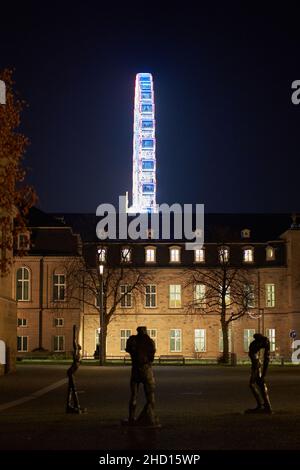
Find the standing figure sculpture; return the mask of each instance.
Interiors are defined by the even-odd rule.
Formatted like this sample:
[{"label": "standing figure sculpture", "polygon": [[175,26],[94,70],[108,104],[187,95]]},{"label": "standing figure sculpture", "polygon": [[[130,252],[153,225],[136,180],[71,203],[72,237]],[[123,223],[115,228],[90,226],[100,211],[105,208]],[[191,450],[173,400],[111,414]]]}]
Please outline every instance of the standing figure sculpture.
[{"label": "standing figure sculpture", "polygon": [[[246,413],[266,413],[271,414],[272,410],[267,387],[265,380],[270,358],[270,343],[268,338],[259,333],[253,334],[254,340],[250,343],[249,350],[249,356],[251,360],[251,373],[249,385],[257,403],[257,408],[246,410]],[[262,349],[263,351],[263,365],[260,361],[259,354]]]},{"label": "standing figure sculpture", "polygon": [[[126,344],[126,351],[130,354],[132,362],[132,367],[130,384],[131,394],[129,404],[129,418],[126,424],[133,425],[135,424],[143,426],[154,426],[159,427],[159,421],[155,414],[155,401],[154,397],[155,383],[152,367],[155,353],[155,342],[148,336],[146,327],[141,326],[137,328],[138,334],[129,337]],[[146,401],[146,403],[137,420],[135,416],[137,404],[138,392],[140,384],[143,384]]]},{"label": "standing figure sculpture", "polygon": [[73,361],[71,367],[67,370],[68,382],[68,389],[67,400],[66,413],[74,413],[79,414],[87,410],[80,408],[77,390],[75,381],[74,376],[79,367],[81,355],[80,350],[81,352],[81,347],[77,341],[77,329],[76,325],[73,325]]}]

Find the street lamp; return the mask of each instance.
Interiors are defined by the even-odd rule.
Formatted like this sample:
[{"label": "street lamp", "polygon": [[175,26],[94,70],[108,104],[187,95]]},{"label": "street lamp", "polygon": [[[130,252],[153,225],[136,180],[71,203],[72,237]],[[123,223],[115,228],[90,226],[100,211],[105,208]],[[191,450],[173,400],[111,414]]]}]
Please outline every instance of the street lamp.
[{"label": "street lamp", "polygon": [[101,261],[102,261],[101,256],[101,250],[98,250],[99,256],[99,262],[100,288],[100,294],[99,298],[100,302],[100,335],[99,356],[99,364],[103,366],[104,360],[103,362],[104,356],[104,322],[103,301],[103,282],[104,266]]}]

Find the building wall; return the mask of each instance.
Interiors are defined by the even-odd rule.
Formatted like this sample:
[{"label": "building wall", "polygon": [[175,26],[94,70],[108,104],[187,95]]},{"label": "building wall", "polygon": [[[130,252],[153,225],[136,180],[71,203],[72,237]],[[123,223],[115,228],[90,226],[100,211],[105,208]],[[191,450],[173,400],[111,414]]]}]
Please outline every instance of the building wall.
[{"label": "building wall", "polygon": [[[18,319],[25,319],[27,322],[26,326],[18,326],[17,331],[18,336],[28,336],[28,351],[25,353],[19,351],[18,356],[29,355],[36,349],[42,348],[50,352],[54,352],[54,336],[64,336],[64,350],[67,354],[71,354],[73,347],[72,328],[74,324],[80,329],[81,325],[81,314],[80,303],[77,301],[65,301],[57,302],[53,301],[53,277],[54,273],[63,273],[63,269],[66,264],[66,259],[63,257],[49,257],[28,256],[21,258],[15,257],[15,266],[13,282],[13,294],[16,299],[16,274],[19,267],[27,267],[30,271],[30,295],[28,301],[17,301]],[[55,326],[55,318],[63,318],[63,326]]]},{"label": "building wall", "polygon": [[17,314],[16,303],[12,296],[12,288],[13,268],[7,275],[0,277],[0,340],[4,341],[6,346],[6,365],[0,363],[0,375],[6,373],[15,371],[16,347],[16,322]]},{"label": "building wall", "polygon": [[[188,357],[217,358],[220,354],[219,346],[220,318],[217,313],[186,309],[186,305],[193,299],[193,286],[184,288],[187,278],[186,268],[177,266],[142,268],[153,275],[151,283],[157,285],[157,306],[153,308],[145,308],[145,296],[138,292],[134,293],[132,308],[118,308],[108,327],[107,348],[107,356],[124,356],[125,352],[121,350],[121,330],[129,330],[134,335],[138,326],[145,325],[149,329],[156,330],[157,355],[182,354]],[[47,350],[53,352],[53,337],[60,335],[65,336],[65,351],[70,353],[72,349],[72,327],[75,323],[80,329],[80,341],[84,356],[93,356],[96,346],[96,334],[99,327],[99,312],[97,308],[76,302],[53,302],[53,275],[56,270],[61,271],[66,261],[62,256],[29,256],[15,259],[15,273],[19,266],[27,266],[31,273],[31,290],[30,301],[18,302],[18,317],[27,319],[27,327],[18,327],[18,336],[28,335],[28,354],[41,345]],[[268,266],[264,265],[258,269],[253,270],[256,282],[260,285],[259,301],[254,313],[263,308],[260,318],[252,318],[247,315],[231,324],[232,350],[240,357],[247,357],[247,351],[244,347],[244,331],[249,329],[266,333],[266,329],[275,329],[276,349],[272,354],[291,359],[291,340],[289,336],[291,328],[300,331],[300,272],[299,268],[300,256],[300,231],[290,230],[283,235],[287,248],[287,259]],[[169,284],[180,284],[182,288],[182,308],[169,308]],[[199,353],[195,351],[194,339],[195,329],[204,329],[206,333],[206,351]],[[170,350],[170,329],[181,330],[181,349],[173,353]],[[265,301],[265,283],[273,283],[275,287],[275,307],[267,307]],[[64,326],[54,327],[54,319],[59,317],[64,319]],[[14,273],[12,284],[12,291],[14,297],[16,286]]]}]

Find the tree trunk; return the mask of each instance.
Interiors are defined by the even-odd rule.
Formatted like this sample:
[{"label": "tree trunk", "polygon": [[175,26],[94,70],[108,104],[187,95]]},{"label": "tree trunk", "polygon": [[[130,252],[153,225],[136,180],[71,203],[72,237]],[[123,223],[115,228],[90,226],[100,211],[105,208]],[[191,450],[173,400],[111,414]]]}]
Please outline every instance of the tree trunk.
[{"label": "tree trunk", "polygon": [[105,324],[101,325],[100,343],[99,352],[99,364],[100,366],[104,366],[106,362],[106,344],[107,330],[107,326],[104,321],[104,323]]},{"label": "tree trunk", "polygon": [[223,339],[223,347],[222,362],[226,364],[230,363],[229,362],[229,341],[228,328],[228,324],[224,321],[222,322],[221,323],[222,327]]}]

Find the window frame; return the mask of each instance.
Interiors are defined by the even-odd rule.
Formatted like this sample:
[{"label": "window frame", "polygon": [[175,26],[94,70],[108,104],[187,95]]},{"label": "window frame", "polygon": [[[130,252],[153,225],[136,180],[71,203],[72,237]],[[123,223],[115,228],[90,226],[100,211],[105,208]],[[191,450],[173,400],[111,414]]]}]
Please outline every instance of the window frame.
[{"label": "window frame", "polygon": [[[65,335],[53,335],[53,352],[65,352]],[[61,347],[60,341],[62,338],[63,345],[62,343],[63,348],[61,350],[60,345]],[[56,340],[57,338],[57,344],[58,348],[55,348],[56,344],[55,345]]]},{"label": "window frame", "polygon": [[[199,248],[194,250],[194,263],[198,264],[205,263],[205,248]],[[202,259],[198,259],[197,258],[197,252],[198,252],[202,253]],[[201,258],[201,256],[199,257],[200,258]]]},{"label": "window frame", "polygon": [[[254,340],[253,335],[254,335],[256,331],[255,328],[245,328],[243,331],[243,348],[244,352],[249,352],[249,347],[251,342]],[[247,336],[247,348],[246,345],[246,331],[249,332],[253,332],[249,334]]]},{"label": "window frame", "polygon": [[[243,247],[243,263],[247,264],[251,264],[254,263],[254,248],[250,246],[245,246],[247,247]],[[247,259],[246,254],[247,253],[251,253],[250,259]]]},{"label": "window frame", "polygon": [[[16,301],[21,302],[30,302],[31,300],[31,270],[26,266],[20,266],[16,271]],[[18,298],[18,285],[19,281],[21,284],[21,298]],[[25,298],[25,285],[27,285],[27,298]],[[28,278],[27,280],[24,276],[25,271],[26,272],[28,273]],[[18,273],[21,271],[22,274],[20,280],[18,277]]]},{"label": "window frame", "polygon": [[[28,352],[29,348],[28,349],[29,341],[29,336],[27,335],[17,335],[17,352]],[[24,339],[26,339],[26,349],[24,349]],[[19,350],[19,340],[20,338],[21,347]]]},{"label": "window frame", "polygon": [[[54,327],[56,328],[60,328],[64,327],[64,318],[62,317],[55,317],[54,320]],[[62,324],[59,324],[60,323]]]},{"label": "window frame", "polygon": [[[202,353],[207,351],[207,340],[206,329],[202,328],[197,328],[195,329],[194,330],[194,352],[197,353]],[[203,346],[201,349],[201,345],[198,350],[196,346],[197,340],[201,343],[203,339]],[[204,332],[203,336],[201,335],[197,336],[196,333],[197,332]]]},{"label": "window frame", "polygon": [[[155,284],[147,284],[145,287],[145,300],[144,307],[148,309],[149,308],[157,308],[157,285]],[[153,287],[155,290],[155,292],[147,292],[147,288],[150,288],[150,291]],[[155,305],[151,305],[153,296],[154,296],[155,300]],[[150,305],[147,305],[147,296],[150,300]]]},{"label": "window frame", "polygon": [[[133,302],[132,291],[131,289],[128,293],[128,288],[131,288],[131,284],[120,284],[119,289],[120,287],[120,306],[122,309],[125,308],[132,308],[133,306]],[[126,288],[123,293],[122,290],[123,288]],[[128,299],[130,299],[130,302],[128,302]],[[122,295],[122,299],[121,297]]]},{"label": "window frame", "polygon": [[[145,263],[148,264],[155,264],[156,262],[156,247],[152,246],[146,246],[145,249]],[[151,259],[147,259],[148,255],[148,252],[153,252],[153,260]]]},{"label": "window frame", "polygon": [[[53,275],[53,290],[52,294],[54,303],[55,302],[65,302],[66,300],[66,274],[62,272],[54,272]],[[61,298],[60,294],[63,287],[63,298]],[[60,281],[61,276],[62,277],[64,278],[64,283],[60,282]],[[55,297],[56,287],[57,289],[57,298],[55,298]],[[56,277],[58,277],[58,282],[54,282]]]},{"label": "window frame", "polygon": [[[128,339],[131,335],[131,329],[120,329],[120,352],[126,352],[126,344]],[[122,350],[122,340],[124,343],[124,347]],[[125,332],[124,336],[123,334],[122,336],[122,332]],[[129,331],[129,335],[128,333]]]},{"label": "window frame", "polygon": [[[195,308],[202,308],[202,309],[206,307],[206,300],[205,302],[206,294],[206,285],[202,283],[196,283],[198,284],[194,284],[194,304]],[[197,288],[201,286],[205,289],[199,289],[204,291],[201,296],[202,298],[197,299]]]},{"label": "window frame", "polygon": [[[123,246],[121,249],[121,263],[124,264],[130,264],[132,261],[132,247],[127,246]],[[126,254],[124,254],[124,251],[127,250]]]},{"label": "window frame", "polygon": [[[266,248],[266,261],[274,261],[276,260],[275,249],[273,246],[268,245]],[[271,252],[269,251],[272,250],[273,256],[271,256],[267,253]]]},{"label": "window frame", "polygon": [[[182,288],[181,284],[170,284],[169,287],[169,308],[172,309],[177,309],[182,308]],[[177,297],[179,293],[179,304],[181,305],[177,305],[178,300]],[[174,291],[172,292],[171,293],[171,288],[174,287],[175,287]],[[179,292],[175,291],[177,290],[176,287],[179,287]],[[171,296],[175,296],[175,298],[171,300]],[[171,302],[174,302],[174,305],[171,305]]]},{"label": "window frame", "polygon": [[[275,283],[265,283],[265,307],[268,308],[275,308],[276,304],[276,292]],[[269,289],[272,285],[273,289]]]},{"label": "window frame", "polygon": [[[28,327],[28,319],[23,317],[19,318],[17,318],[17,327],[20,328],[24,328]],[[20,321],[20,325],[19,323]]]},{"label": "window frame", "polygon": [[[173,246],[169,247],[169,260],[170,264],[180,264],[181,262],[181,247],[177,246]],[[175,252],[178,253],[178,259],[172,259]],[[174,257],[177,258],[177,256]]]},{"label": "window frame", "polygon": [[[182,352],[182,329],[175,328],[171,328],[169,334],[169,351],[175,353]],[[176,337],[176,333],[175,334],[174,338],[172,337],[172,332],[176,332],[180,332],[180,334],[178,338]],[[172,338],[173,339],[174,339],[174,347],[175,345],[174,351],[171,346]],[[180,344],[180,348],[178,349],[176,348],[177,340],[179,340]]]}]

